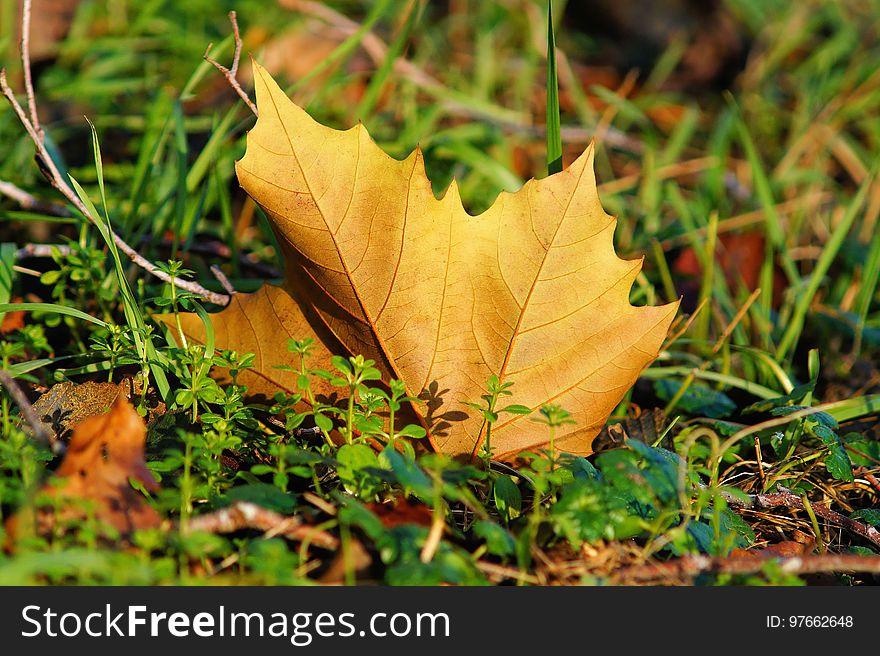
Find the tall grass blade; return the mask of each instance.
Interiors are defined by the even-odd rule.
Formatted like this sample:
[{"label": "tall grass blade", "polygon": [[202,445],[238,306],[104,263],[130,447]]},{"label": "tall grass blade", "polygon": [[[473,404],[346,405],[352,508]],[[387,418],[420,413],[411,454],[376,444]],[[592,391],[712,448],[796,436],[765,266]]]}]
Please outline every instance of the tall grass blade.
[{"label": "tall grass blade", "polygon": [[547,93],[546,126],[548,175],[562,171],[562,151],[561,124],[558,91],[558,81],[556,59],[555,38],[553,25],[552,0],[548,4],[547,62]]},{"label": "tall grass blade", "polygon": [[104,214],[100,214],[83,188],[71,175],[69,179],[75,191],[95,219],[97,227],[113,258],[114,270],[123,304],[123,312],[141,361],[149,368],[162,399],[166,399],[171,389],[165,373],[156,363],[156,351],[146,327],[140,307],[128,281],[113,235],[109,217],[104,184],[102,158],[96,129],[90,122],[95,165]]},{"label": "tall grass blade", "polygon": [[[13,274],[13,270],[16,248],[14,243],[2,243],[0,246],[0,304],[5,304],[9,302],[12,292]],[[3,319],[4,313],[0,311],[0,323]]]},{"label": "tall grass blade", "polygon": [[0,313],[4,313],[12,311],[32,311],[56,313],[69,316],[87,321],[106,328],[109,324],[78,309],[51,303],[35,303],[27,302],[25,303],[0,303]]},{"label": "tall grass blade", "polygon": [[358,106],[356,112],[357,118],[363,119],[370,115],[391,72],[395,62],[402,53],[412,31],[418,22],[422,12],[423,6],[421,0],[410,0],[407,19],[387,51],[384,61],[372,77],[363,97]]},{"label": "tall grass blade", "polygon": [[797,344],[803,329],[806,314],[823,280],[839,250],[865,200],[872,181],[870,176],[862,185],[847,209],[840,223],[835,229],[822,252],[811,275],[805,291],[799,296],[791,318],[777,348],[776,355],[777,360],[783,360]]},{"label": "tall grass blade", "polygon": [[330,55],[325,58],[306,75],[301,78],[284,91],[289,95],[294,91],[302,88],[325,71],[348,57],[361,42],[366,35],[386,12],[391,3],[390,0],[378,0],[359,28],[339,45]]}]

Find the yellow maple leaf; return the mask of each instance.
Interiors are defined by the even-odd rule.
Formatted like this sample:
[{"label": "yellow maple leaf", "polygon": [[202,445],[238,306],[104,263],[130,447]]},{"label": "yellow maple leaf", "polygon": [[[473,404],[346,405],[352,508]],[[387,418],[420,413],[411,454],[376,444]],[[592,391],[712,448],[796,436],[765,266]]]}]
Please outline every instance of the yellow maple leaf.
[{"label": "yellow maple leaf", "polygon": [[[627,298],[643,260],[620,260],[612,248],[616,220],[605,213],[597,195],[592,146],[564,171],[541,180],[530,180],[517,193],[502,193],[488,211],[472,217],[463,209],[455,182],[439,200],[433,195],[419,150],[399,162],[379,149],[361,124],[343,132],[320,125],[285,95],[264,69],[255,64],[255,82],[259,119],[247,138],[247,153],[235,166],[241,186],[264,208],[284,252],[286,272],[284,287],[267,286],[252,295],[237,295],[230,306],[214,317],[217,347],[256,352],[255,369],[239,379],[258,393],[280,388],[296,392],[296,375],[273,367],[291,362],[285,339],[313,337],[320,349],[312,366],[328,367],[331,354],[362,354],[375,360],[385,375],[403,380],[410,394],[429,399],[422,416],[434,448],[453,454],[473,453],[482,442],[486,427],[482,415],[464,404],[479,399],[491,374],[513,384],[508,402],[536,409],[551,402],[569,410],[577,423],[557,429],[556,447],[573,453],[589,453],[592,439],[645,366],[655,358],[678,306],[633,307]],[[492,444],[498,457],[510,457],[523,450],[547,444],[549,432],[522,415],[502,414],[492,429]],[[195,340],[204,335],[200,320],[190,316],[183,328]]]}]

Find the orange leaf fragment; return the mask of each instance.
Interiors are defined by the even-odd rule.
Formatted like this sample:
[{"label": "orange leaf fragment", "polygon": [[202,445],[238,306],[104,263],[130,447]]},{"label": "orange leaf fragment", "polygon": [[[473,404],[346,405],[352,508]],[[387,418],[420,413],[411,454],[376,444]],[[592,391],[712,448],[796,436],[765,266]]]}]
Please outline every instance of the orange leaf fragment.
[{"label": "orange leaf fragment", "polygon": [[[161,523],[161,517],[129,483],[129,478],[138,481],[148,490],[154,492],[159,489],[158,483],[146,466],[144,455],[146,428],[142,419],[123,395],[119,396],[108,413],[88,417],[75,427],[63,461],[54,474],[59,479],[42,488],[40,496],[79,500],[85,503],[66,503],[54,512],[39,511],[37,531],[44,534],[55,520],[68,521],[85,518],[87,512],[92,512],[98,520],[113,527],[125,536],[135,529],[155,527]],[[14,518],[13,530],[32,514],[25,510]]]}]

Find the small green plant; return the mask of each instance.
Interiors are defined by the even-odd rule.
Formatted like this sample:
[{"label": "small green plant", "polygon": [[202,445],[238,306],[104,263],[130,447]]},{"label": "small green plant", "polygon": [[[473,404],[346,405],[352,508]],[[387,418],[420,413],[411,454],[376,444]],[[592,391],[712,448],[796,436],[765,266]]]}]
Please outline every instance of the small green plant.
[{"label": "small green plant", "polygon": [[547,426],[550,432],[549,443],[549,456],[551,459],[555,457],[555,436],[557,428],[564,425],[577,423],[571,417],[570,413],[557,404],[551,404],[540,407],[538,416],[532,420],[541,423]]},{"label": "small green plant", "polygon": [[509,388],[514,384],[510,382],[501,383],[497,375],[492,374],[487,381],[487,393],[480,396],[484,403],[466,402],[467,406],[482,413],[485,423],[485,436],[480,451],[480,457],[487,461],[492,458],[491,433],[493,424],[497,422],[500,414],[504,413],[518,415],[526,415],[531,413],[531,408],[518,404],[511,404],[499,409],[497,406],[502,397],[513,395]]},{"label": "small green plant", "polygon": [[367,392],[366,382],[381,380],[381,374],[374,366],[375,362],[359,355],[346,358],[339,356],[333,356],[332,363],[337,371],[331,374],[326,372],[320,372],[316,374],[327,380],[334,386],[347,389],[347,399],[342,432],[348,444],[352,444],[359,435],[355,426],[355,409],[359,399],[362,399]]},{"label": "small green plant", "polygon": [[389,383],[389,392],[387,393],[382,390],[377,391],[384,399],[388,407],[388,431],[382,435],[387,439],[388,445],[392,448],[396,447],[400,438],[421,439],[426,436],[426,430],[421,426],[414,424],[405,425],[398,430],[396,422],[397,415],[404,404],[418,404],[420,400],[407,394],[405,385],[401,380],[393,379]]}]

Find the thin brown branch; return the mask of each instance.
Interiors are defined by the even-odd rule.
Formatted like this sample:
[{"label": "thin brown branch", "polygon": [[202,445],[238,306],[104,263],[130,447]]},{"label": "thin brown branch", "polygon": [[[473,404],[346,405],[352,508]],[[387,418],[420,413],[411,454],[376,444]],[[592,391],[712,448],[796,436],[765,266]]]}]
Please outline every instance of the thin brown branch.
[{"label": "thin brown branch", "polygon": [[70,254],[72,250],[70,246],[65,244],[27,244],[15,252],[15,260],[30,258],[38,258],[51,257],[55,251],[65,256]]},{"label": "thin brown branch", "polygon": [[507,580],[515,580],[534,585],[538,583],[537,577],[525,573],[517,569],[481,560],[476,562],[476,567],[486,574],[495,582],[501,582]]},{"label": "thin brown branch", "polygon": [[299,542],[306,541],[319,547],[333,551],[339,548],[339,540],[330,533],[305,524],[297,517],[285,516],[250,502],[238,501],[223,509],[191,518],[187,524],[187,531],[199,531],[211,533],[227,534],[248,529],[263,531],[267,536],[280,535],[290,540]]},{"label": "thin brown branch", "polygon": [[[614,576],[615,581],[623,583],[677,581],[684,579],[691,579],[701,574],[752,574],[760,572],[772,558],[756,555],[748,555],[723,558],[715,558],[699,555],[688,555],[668,561],[632,566],[620,569]],[[779,564],[780,569],[785,573],[803,575],[807,574],[843,572],[880,574],[880,556],[871,555],[867,556],[847,554],[824,554],[799,556],[775,559]]]},{"label": "thin brown branch", "polygon": [[0,370],[0,381],[7,390],[12,398],[19,407],[23,417],[31,428],[37,440],[45,444],[56,454],[64,453],[65,447],[64,443],[56,439],[56,437],[46,430],[24,392],[18,384],[6,370]]},{"label": "thin brown branch", "polygon": [[[219,241],[208,241],[201,240],[192,242],[185,252],[209,255],[227,259],[231,259],[233,255],[232,250],[227,244]],[[252,254],[239,251],[238,260],[241,266],[249,268],[260,276],[266,278],[280,278],[283,274],[271,265],[260,261]],[[164,239],[157,242],[149,237],[144,236],[143,243],[151,243],[162,249],[169,249],[176,243],[172,240]]]},{"label": "thin brown branch", "polygon": [[[774,493],[749,495],[747,500],[725,494],[725,498],[729,506],[743,509],[764,510],[781,506],[796,510],[806,510],[802,498],[790,490],[778,486],[781,491]],[[871,542],[880,547],[880,531],[872,526],[859,522],[817,503],[810,503],[810,507],[815,514],[830,523],[846,530]]]},{"label": "thin brown branch", "polygon": [[862,476],[873,488],[876,492],[880,493],[880,480],[872,474],[869,468],[865,467],[858,467],[853,473],[858,476]]},{"label": "thin brown branch", "polygon": [[29,46],[30,26],[30,21],[32,10],[32,0],[24,0],[22,10],[22,31],[20,45],[21,60],[22,64],[25,89],[31,122],[42,144],[44,137],[44,133],[39,122],[33,85]]},{"label": "thin brown branch", "polygon": [[62,217],[70,217],[71,214],[67,208],[62,205],[41,200],[11,183],[6,181],[0,180],[0,194],[4,195],[17,202],[23,209],[35,211],[50,215]]},{"label": "thin brown branch", "polygon": [[226,68],[209,56],[209,54],[214,44],[209,43],[203,56],[203,58],[223,74],[229,84],[249,107],[255,116],[259,115],[256,105],[252,102],[247,94],[242,88],[237,80],[237,74],[242,46],[242,41],[241,39],[235,11],[229,11],[229,18],[232,26],[235,45],[233,61],[231,68]]},{"label": "thin brown branch", "polygon": [[229,12],[228,16],[230,20],[233,31],[234,41],[235,44],[233,62],[230,72],[233,77],[237,77],[237,74],[242,46],[242,41],[240,35],[236,12],[234,10]]},{"label": "thin brown branch", "polygon": [[429,563],[433,558],[441,541],[446,526],[445,519],[445,513],[439,512],[435,509],[432,523],[427,537],[420,555],[420,561],[423,563]]},{"label": "thin brown branch", "polygon": [[[658,168],[653,173],[660,180],[672,179],[690,175],[714,168],[719,164],[716,156],[708,156],[685,161]],[[637,173],[598,185],[599,193],[610,194],[619,193],[637,187],[641,182],[643,173]]]},{"label": "thin brown branch", "polygon": [[303,493],[303,499],[307,501],[323,512],[330,516],[337,516],[337,509],[331,504],[316,494],[307,491]]},{"label": "thin brown branch", "polygon": [[[783,215],[805,208],[812,210],[819,206],[824,204],[831,199],[831,195],[823,191],[807,193],[802,197],[778,203],[773,210],[777,213]],[[717,233],[721,234],[738,230],[765,221],[765,209],[760,209],[718,221]],[[708,230],[705,226],[692,231],[660,241],[661,248],[665,251],[690,244],[697,238],[703,238]]]},{"label": "thin brown branch", "polygon": [[[85,217],[95,225],[99,225],[99,219],[91,214],[87,207],[63,178],[36,129],[21,107],[8,83],[5,69],[0,69],[0,88],[12,107],[37,149],[39,157],[45,165],[47,174],[53,186]],[[172,283],[172,278],[141,255],[117,234],[111,230],[112,237],[117,247],[138,266],[149,273],[166,282]],[[220,305],[225,305],[230,301],[229,296],[210,291],[193,281],[185,281],[174,277],[173,284],[179,288],[202,297],[208,301]]]},{"label": "thin brown branch", "polygon": [[236,292],[230,281],[219,266],[215,265],[211,265],[210,270],[223,288],[230,297],[234,295]]},{"label": "thin brown branch", "polygon": [[[51,257],[55,250],[65,257],[71,253],[71,247],[66,244],[41,244],[29,243],[18,249],[15,254],[16,260],[31,258],[38,258]],[[186,252],[209,255],[228,259],[232,258],[232,252],[228,245],[218,241],[210,241],[206,242],[195,242],[189,245]],[[264,278],[280,278],[283,274],[271,265],[255,259],[253,255],[242,252],[237,255],[241,266],[249,268]],[[169,239],[157,241],[148,236],[144,236],[141,241],[142,244],[152,244],[159,249],[170,249],[175,242]],[[221,271],[224,280],[229,283],[228,287],[218,277],[218,280],[228,292],[233,289],[231,283]]]}]

